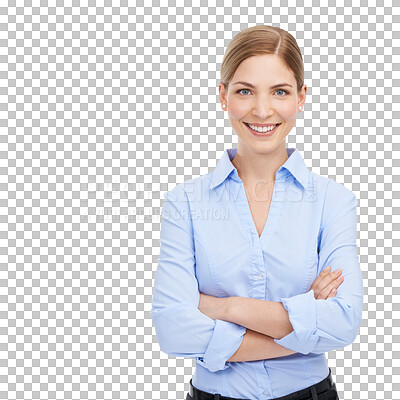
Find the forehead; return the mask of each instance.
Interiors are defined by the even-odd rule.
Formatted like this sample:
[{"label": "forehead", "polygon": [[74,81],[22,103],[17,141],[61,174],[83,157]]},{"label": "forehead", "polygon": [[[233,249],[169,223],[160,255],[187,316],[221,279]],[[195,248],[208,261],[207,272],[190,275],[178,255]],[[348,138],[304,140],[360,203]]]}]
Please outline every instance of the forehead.
[{"label": "forehead", "polygon": [[250,57],[246,59],[238,66],[232,79],[232,83],[239,81],[245,81],[251,83],[255,86],[263,86],[268,87],[281,82],[286,82],[294,85],[295,79],[293,74],[282,61],[280,57],[276,55],[266,54],[264,55],[259,55]]}]

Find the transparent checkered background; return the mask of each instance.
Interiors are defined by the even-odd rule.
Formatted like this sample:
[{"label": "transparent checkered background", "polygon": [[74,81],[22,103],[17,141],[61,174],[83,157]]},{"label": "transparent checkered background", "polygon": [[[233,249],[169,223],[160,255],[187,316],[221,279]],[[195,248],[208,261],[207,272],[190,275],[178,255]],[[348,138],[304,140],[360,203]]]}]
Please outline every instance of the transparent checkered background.
[{"label": "transparent checkered background", "polygon": [[341,399],[400,399],[400,307],[399,194],[400,170],[399,73],[400,7],[388,1],[334,2],[323,8],[317,2],[255,1],[229,1],[203,2],[165,1],[46,1],[1,1],[0,14],[0,104],[1,143],[0,282],[0,399],[185,399],[196,361],[161,354],[150,315],[153,281],[159,254],[160,213],[164,192],[185,181],[212,171],[226,148],[237,146],[237,138],[219,104],[218,89],[220,68],[225,50],[232,37],[248,26],[267,24],[286,29],[296,38],[305,58],[306,107],[287,139],[287,146],[299,148],[308,167],[349,187],[359,199],[358,245],[365,290],[363,324],[353,345],[326,354]]}]

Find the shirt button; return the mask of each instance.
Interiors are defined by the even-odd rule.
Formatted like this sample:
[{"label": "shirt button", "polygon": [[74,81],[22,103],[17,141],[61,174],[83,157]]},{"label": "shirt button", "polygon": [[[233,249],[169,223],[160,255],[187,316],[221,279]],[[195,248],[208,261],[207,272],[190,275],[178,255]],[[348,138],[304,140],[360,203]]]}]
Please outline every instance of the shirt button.
[{"label": "shirt button", "polygon": [[268,395],[270,393],[268,391],[264,391],[264,395]]},{"label": "shirt button", "polygon": [[263,278],[263,274],[262,273],[258,275],[257,278],[259,280]]}]

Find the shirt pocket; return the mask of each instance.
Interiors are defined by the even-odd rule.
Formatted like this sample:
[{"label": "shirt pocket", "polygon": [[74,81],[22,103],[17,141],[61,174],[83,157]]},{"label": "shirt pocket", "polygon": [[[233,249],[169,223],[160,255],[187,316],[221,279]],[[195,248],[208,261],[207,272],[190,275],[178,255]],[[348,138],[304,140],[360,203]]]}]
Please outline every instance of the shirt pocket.
[{"label": "shirt pocket", "polygon": [[252,266],[250,254],[250,244],[234,231],[221,233],[219,241],[212,237],[202,238],[201,242],[197,239],[195,240],[196,252],[196,273],[199,284],[199,288],[202,293],[222,297],[238,296],[249,297],[251,289]]},{"label": "shirt pocket", "polygon": [[196,278],[198,282],[199,292],[209,295],[216,296],[219,294],[218,290],[211,275],[211,267],[207,253],[204,248],[200,241],[195,238],[195,272]]}]

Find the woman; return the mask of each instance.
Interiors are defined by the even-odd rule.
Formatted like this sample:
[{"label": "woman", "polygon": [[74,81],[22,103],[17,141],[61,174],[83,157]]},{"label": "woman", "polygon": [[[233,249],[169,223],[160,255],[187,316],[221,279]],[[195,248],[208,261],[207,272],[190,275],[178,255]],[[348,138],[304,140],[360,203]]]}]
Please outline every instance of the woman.
[{"label": "woman", "polygon": [[304,83],[304,69],[300,50],[294,38],[285,30],[269,26],[256,26],[244,30],[234,37],[227,49],[221,68],[220,101],[238,138],[238,148],[227,149],[213,172],[178,185],[166,194],[162,212],[160,257],[156,274],[151,312],[161,350],[169,355],[196,358],[196,368],[186,399],[288,399],[337,400],[338,396],[324,353],[351,344],[357,336],[362,316],[363,286],[356,245],[357,199],[351,191],[333,180],[318,175],[308,170],[297,148],[286,148],[285,141],[305,103],[307,87]]}]

